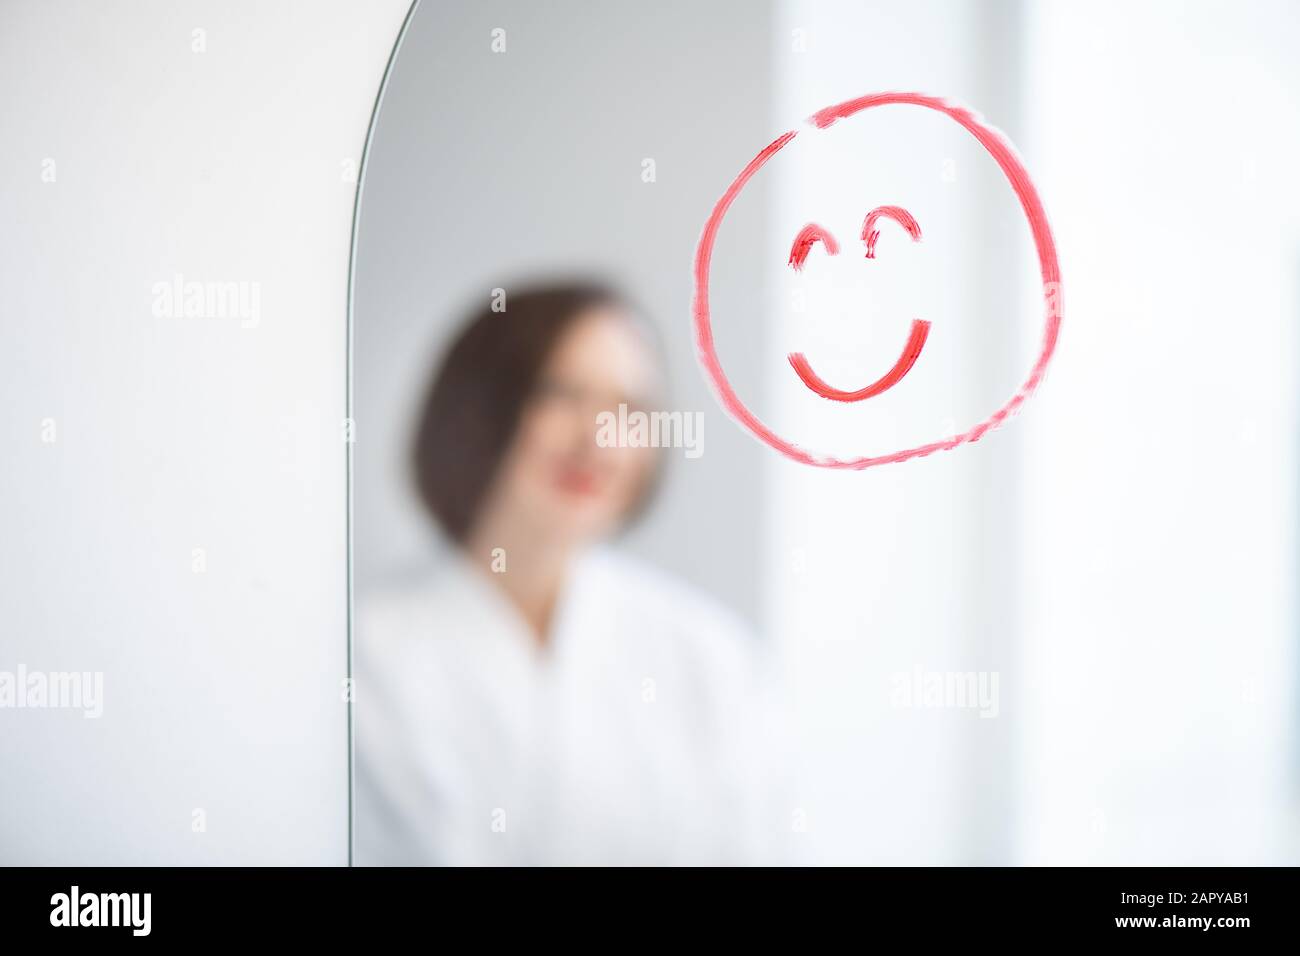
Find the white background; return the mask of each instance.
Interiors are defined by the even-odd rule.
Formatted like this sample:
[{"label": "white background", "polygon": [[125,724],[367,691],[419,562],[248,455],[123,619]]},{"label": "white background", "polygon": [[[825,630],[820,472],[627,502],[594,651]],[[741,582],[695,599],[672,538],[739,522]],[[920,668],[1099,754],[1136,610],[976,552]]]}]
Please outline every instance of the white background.
[{"label": "white background", "polygon": [[[1057,238],[1064,279],[1065,317],[1058,352],[1044,387],[1015,421],[975,446],[901,467],[855,475],[822,474],[769,457],[773,479],[768,616],[797,687],[813,834],[827,858],[907,863],[1294,863],[1298,860],[1296,768],[1296,323],[1300,316],[1300,192],[1297,188],[1300,23],[1286,3],[916,4],[784,4],[777,40],[796,27],[811,28],[816,46],[802,59],[777,54],[781,113],[798,116],[869,89],[917,88],[969,102],[1017,142],[1043,196]],[[892,164],[872,152],[857,155],[885,168],[877,177],[929,205],[928,236],[955,229],[972,255],[966,268],[946,268],[940,281],[952,297],[903,278],[877,300],[882,316],[906,315],[918,298],[936,311],[934,346],[952,321],[965,360],[907,381],[935,413],[973,405],[1008,366],[1027,371],[1042,313],[1026,228],[1004,215],[1009,189],[957,151],[953,182],[939,175],[948,140],[919,126]],[[968,711],[894,708],[891,675],[915,669],[999,672],[1000,716],[985,721]],[[779,216],[817,200],[830,175],[797,160],[776,174]],[[774,388],[791,418],[806,396]],[[879,264],[909,251],[883,237]],[[785,297],[773,294],[774,325],[786,328]],[[950,353],[928,347],[916,369]]]},{"label": "white background", "polygon": [[[421,556],[426,537],[402,484],[409,402],[453,310],[486,293],[499,269],[608,264],[660,318],[681,408],[706,411],[705,457],[675,462],[663,501],[631,545],[735,605],[783,655],[799,723],[803,811],[816,859],[865,862],[1296,863],[1296,362],[1300,29],[1288,4],[793,3],[573,6],[426,4],[396,75],[367,190],[357,288],[358,579],[363,585]],[[346,858],[345,635],[344,308],[354,162],[403,5],[8,4],[0,11],[2,374],[0,669],[103,670],[106,713],[97,722],[72,711],[0,712],[0,862],[341,862]],[[818,108],[871,90],[916,88],[970,103],[1015,140],[1041,189],[1059,244],[1066,291],[1062,341],[1048,380],[1021,416],[977,445],[904,466],[833,475],[786,463],[742,434],[711,404],[686,341],[690,256],[710,203],[759,148]],[[1029,246],[994,170],[943,124],[899,117],[860,132],[865,176],[850,203],[915,205],[928,241],[913,250],[886,233],[868,290],[881,335],[851,339],[844,355],[815,351],[853,327],[853,302],[834,302],[821,328],[792,316],[783,263],[792,223],[848,194],[833,154],[793,151],[746,191],[719,252],[719,347],[739,390],[784,424],[850,441],[784,367],[784,352],[801,345],[840,372],[897,353],[887,325],[923,313],[937,323],[925,357],[893,397],[900,428],[959,421],[1028,365],[1039,320]],[[261,283],[261,324],[154,317],[151,288],[175,275]],[[997,671],[999,717],[893,707],[893,675],[915,669]],[[488,61],[488,29],[508,26],[512,53]],[[645,156],[659,164],[653,187],[638,179]],[[207,29],[208,53],[191,51],[193,29]],[[207,572],[192,573],[192,549],[206,550]]]}]

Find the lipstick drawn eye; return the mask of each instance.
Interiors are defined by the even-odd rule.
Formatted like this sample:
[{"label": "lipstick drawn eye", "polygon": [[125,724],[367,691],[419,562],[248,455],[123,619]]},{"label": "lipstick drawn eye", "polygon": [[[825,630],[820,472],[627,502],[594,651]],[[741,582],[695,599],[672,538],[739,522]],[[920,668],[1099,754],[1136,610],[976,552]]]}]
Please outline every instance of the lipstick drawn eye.
[{"label": "lipstick drawn eye", "polygon": [[875,247],[879,237],[879,230],[875,228],[877,222],[881,217],[892,219],[904,228],[915,243],[921,241],[921,230],[916,220],[907,210],[897,206],[881,206],[869,212],[865,219],[862,231],[862,238],[866,245],[866,258],[875,258]]},{"label": "lipstick drawn eye", "polygon": [[837,255],[839,250],[838,244],[832,235],[819,225],[815,223],[810,223],[801,229],[795,238],[790,251],[789,264],[797,271],[801,271],[804,263],[814,243],[821,241],[828,255]]}]

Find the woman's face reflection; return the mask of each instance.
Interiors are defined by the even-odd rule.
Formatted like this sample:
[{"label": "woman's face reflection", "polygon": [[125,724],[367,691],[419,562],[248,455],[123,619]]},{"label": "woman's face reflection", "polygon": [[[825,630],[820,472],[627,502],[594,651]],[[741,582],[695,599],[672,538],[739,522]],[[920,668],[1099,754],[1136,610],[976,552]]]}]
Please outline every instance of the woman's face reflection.
[{"label": "woman's face reflection", "polygon": [[660,385],[657,363],[643,335],[626,314],[612,307],[599,307],[579,315],[556,344],[543,367],[535,393],[524,408],[512,443],[504,459],[487,507],[556,544],[572,545],[598,538],[616,529],[643,492],[654,468],[656,448],[628,447],[624,441],[604,448],[597,441],[597,418],[603,411],[618,415],[621,404],[630,412],[648,408]]}]

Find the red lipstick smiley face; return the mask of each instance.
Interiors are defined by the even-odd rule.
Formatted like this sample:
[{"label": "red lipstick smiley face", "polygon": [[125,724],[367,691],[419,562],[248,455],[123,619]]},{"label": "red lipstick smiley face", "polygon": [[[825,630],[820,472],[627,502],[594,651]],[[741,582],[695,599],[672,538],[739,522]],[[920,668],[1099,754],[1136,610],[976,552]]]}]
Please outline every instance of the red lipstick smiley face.
[{"label": "red lipstick smiley face", "polygon": [[[841,459],[809,452],[779,436],[758,419],[736,395],[721,366],[714,346],[709,305],[709,269],[716,233],[735,198],[754,175],[798,134],[792,130],[777,138],[747,165],[715,206],[696,249],[694,320],[699,358],[724,409],[757,438],[797,462],[820,467],[857,470],[919,457],[977,440],[1010,416],[1032,393],[1042,379],[1055,348],[1061,319],[1060,276],[1054,241],[1038,194],[1008,140],[970,111],[935,97],[914,93],[884,93],[865,96],[817,112],[809,121],[820,130],[871,107],[892,104],[919,106],[945,114],[971,133],[997,162],[1016,195],[1028,221],[1040,263],[1045,305],[1044,331],[1041,350],[1023,385],[1000,408],[966,431],[941,440],[888,454]],[[900,383],[919,359],[931,330],[930,322],[915,318],[897,361],[877,380],[852,390],[834,387],[820,378],[802,352],[790,353],[789,364],[805,386],[822,398],[844,403],[859,402],[880,394]],[[896,223],[915,242],[921,241],[921,227],[908,211],[898,206],[879,206],[866,214],[861,233],[866,259],[875,259],[881,219]],[[831,257],[841,252],[837,239],[817,223],[809,223],[794,236],[788,264],[796,270],[801,270],[816,245]]]}]

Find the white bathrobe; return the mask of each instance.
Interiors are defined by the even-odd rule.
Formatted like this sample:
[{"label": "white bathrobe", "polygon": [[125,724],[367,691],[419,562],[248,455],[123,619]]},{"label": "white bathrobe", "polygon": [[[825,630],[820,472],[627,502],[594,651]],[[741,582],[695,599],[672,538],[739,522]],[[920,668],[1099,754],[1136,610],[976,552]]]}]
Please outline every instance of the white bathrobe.
[{"label": "white bathrobe", "polygon": [[423,589],[391,593],[362,604],[354,642],[356,755],[355,860],[360,865],[427,864],[726,864],[784,862],[797,815],[781,767],[783,750],[753,641],[723,609],[684,586],[628,558],[597,550],[579,561],[557,607],[550,643],[541,648],[493,581],[461,560],[450,560]]}]

